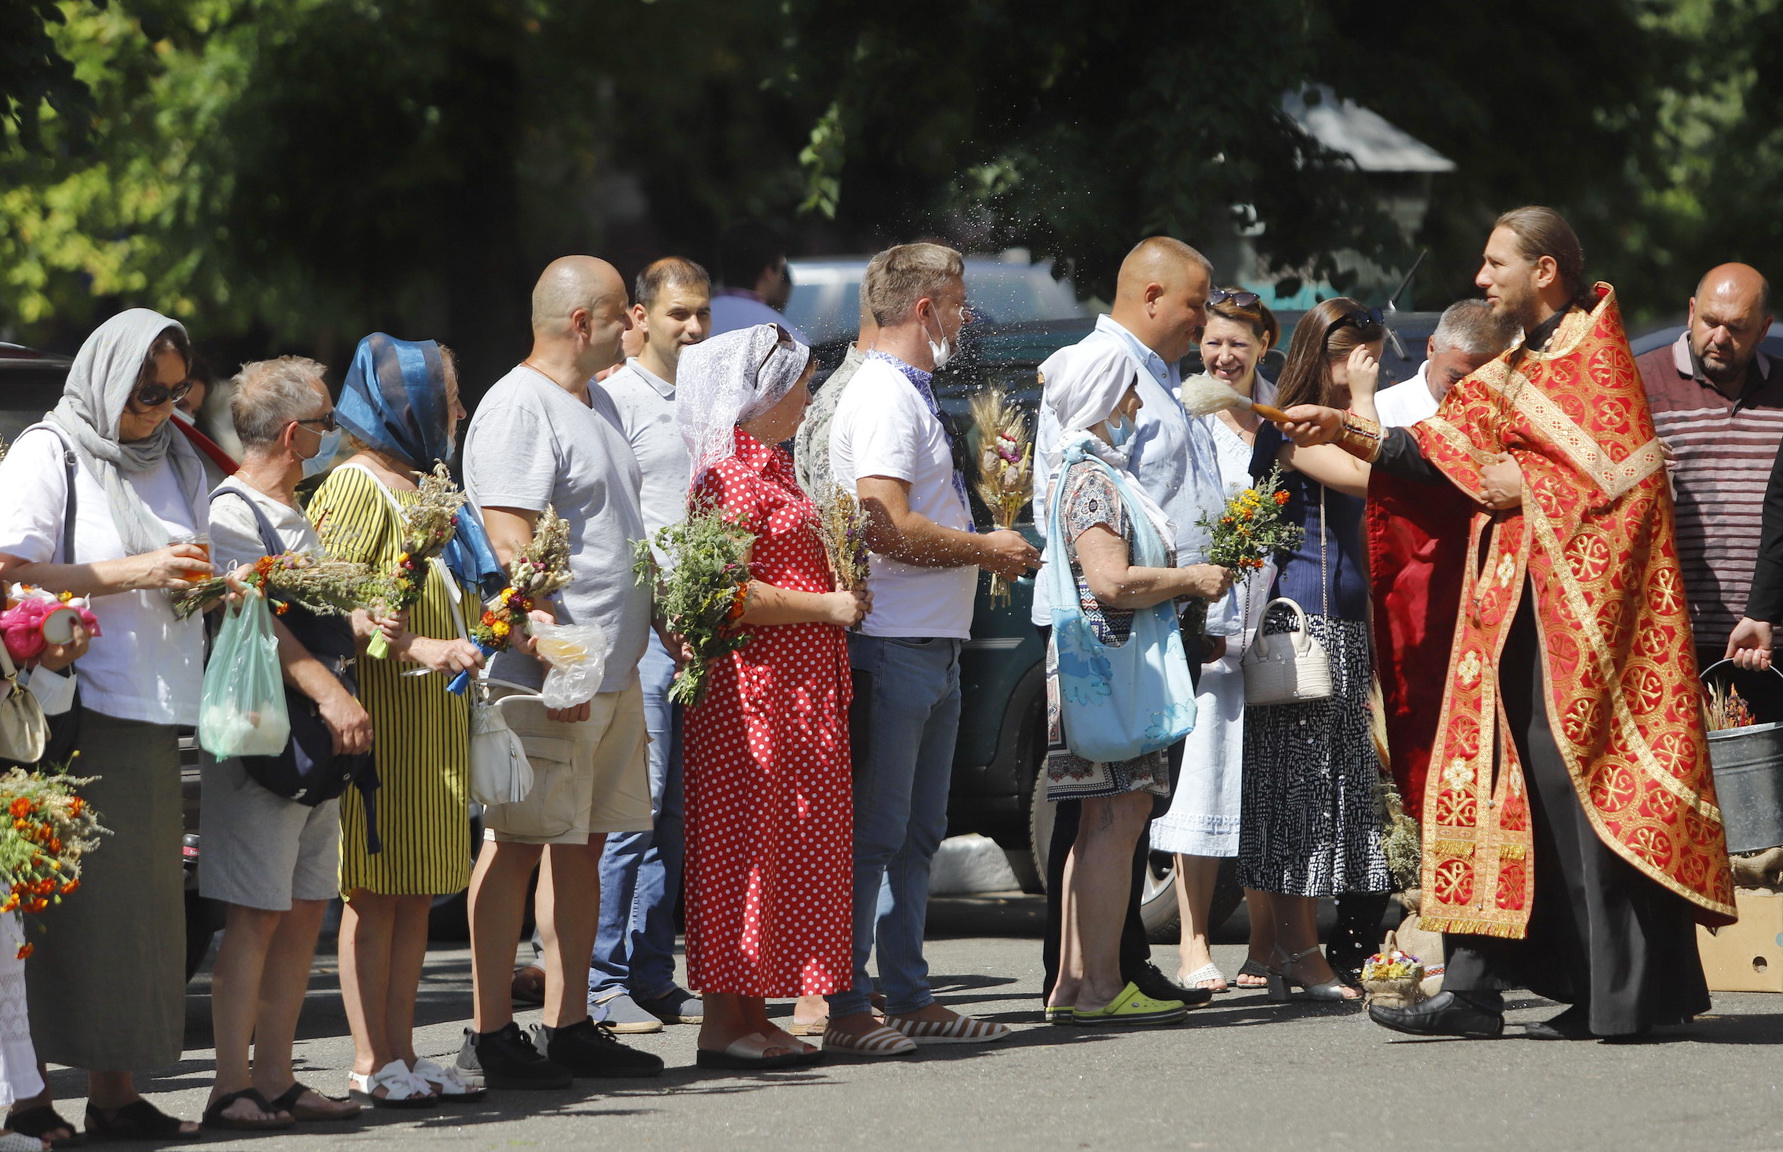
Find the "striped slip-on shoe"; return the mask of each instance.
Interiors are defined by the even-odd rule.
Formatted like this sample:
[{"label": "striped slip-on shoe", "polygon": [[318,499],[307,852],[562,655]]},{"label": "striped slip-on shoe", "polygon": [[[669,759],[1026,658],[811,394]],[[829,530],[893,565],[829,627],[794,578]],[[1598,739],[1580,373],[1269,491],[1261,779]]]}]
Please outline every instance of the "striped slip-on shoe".
[{"label": "striped slip-on shoe", "polygon": [[916,1043],[906,1036],[890,1027],[880,1026],[864,1034],[855,1035],[830,1025],[823,1033],[822,1051],[827,1054],[875,1058],[907,1055],[916,1051]]},{"label": "striped slip-on shoe", "polygon": [[946,1020],[927,1020],[906,1016],[887,1015],[887,1025],[920,1045],[988,1043],[1003,1040],[1012,1033],[1002,1024],[965,1015],[958,1015]]}]

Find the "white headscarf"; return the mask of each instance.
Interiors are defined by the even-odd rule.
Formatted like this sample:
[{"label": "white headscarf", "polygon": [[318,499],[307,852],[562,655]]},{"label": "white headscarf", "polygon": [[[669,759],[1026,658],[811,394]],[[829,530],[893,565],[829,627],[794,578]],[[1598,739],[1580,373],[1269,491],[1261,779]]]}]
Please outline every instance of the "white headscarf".
[{"label": "white headscarf", "polygon": [[675,405],[678,424],[688,449],[691,463],[691,480],[696,483],[716,462],[735,454],[735,427],[762,414],[784,399],[803,374],[810,357],[809,348],[793,340],[778,324],[762,324],[717,335],[684,349],[678,362]]},{"label": "white headscarf", "polygon": [[178,322],[149,309],[127,309],[104,322],[84,341],[69,371],[60,403],[45,418],[64,432],[87,471],[97,479],[107,496],[114,525],[128,555],[139,555],[168,546],[168,529],[147,507],[125,476],[148,473],[170,457],[181,489],[198,524],[206,504],[204,471],[195,451],[167,420],[144,440],[124,444],[118,440],[121,419],[155,340],[168,329],[186,330]]},{"label": "white headscarf", "polygon": [[1175,540],[1174,525],[1128,467],[1129,450],[1110,445],[1088,430],[1109,419],[1138,379],[1140,369],[1131,356],[1113,342],[1100,340],[1087,344],[1070,345],[1054,353],[1042,366],[1043,402],[1051,408],[1062,430],[1057,444],[1044,446],[1042,461],[1050,474],[1064,478],[1059,466],[1080,454],[1093,455],[1124,474],[1141,510],[1167,543]]}]

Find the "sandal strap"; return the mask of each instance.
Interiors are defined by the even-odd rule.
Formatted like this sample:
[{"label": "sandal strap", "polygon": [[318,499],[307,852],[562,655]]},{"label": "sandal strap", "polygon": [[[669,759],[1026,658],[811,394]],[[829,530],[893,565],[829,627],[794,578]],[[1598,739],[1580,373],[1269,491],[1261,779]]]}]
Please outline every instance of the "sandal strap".
[{"label": "sandal strap", "polygon": [[300,1082],[294,1082],[289,1088],[267,1102],[270,1106],[269,1110],[291,1112],[301,1097],[307,1092],[311,1091],[310,1087]]},{"label": "sandal strap", "polygon": [[86,1125],[89,1132],[104,1134],[126,1139],[137,1138],[163,1139],[180,1135],[182,1121],[163,1112],[145,1099],[139,1098],[115,1109],[103,1110],[89,1104],[86,1110]]},{"label": "sandal strap", "polygon": [[4,1125],[15,1132],[41,1139],[49,1132],[60,1130],[67,1132],[71,1137],[80,1134],[74,1124],[63,1117],[48,1103],[23,1110],[10,1112]]}]

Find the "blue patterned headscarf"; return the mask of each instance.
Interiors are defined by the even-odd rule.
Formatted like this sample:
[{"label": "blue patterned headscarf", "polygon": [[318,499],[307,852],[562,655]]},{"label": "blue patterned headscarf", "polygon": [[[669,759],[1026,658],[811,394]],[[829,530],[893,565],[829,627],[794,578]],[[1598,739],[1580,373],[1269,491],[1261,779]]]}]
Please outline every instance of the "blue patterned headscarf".
[{"label": "blue patterned headscarf", "polygon": [[[439,345],[432,341],[404,341],[380,332],[367,336],[358,345],[336,408],[336,419],[347,432],[376,451],[404,460],[418,470],[430,470],[436,461],[447,461],[453,452],[445,362]],[[492,550],[485,531],[469,503],[457,513],[455,536],[442,558],[460,582],[487,595],[497,594],[506,582],[506,574]]]}]

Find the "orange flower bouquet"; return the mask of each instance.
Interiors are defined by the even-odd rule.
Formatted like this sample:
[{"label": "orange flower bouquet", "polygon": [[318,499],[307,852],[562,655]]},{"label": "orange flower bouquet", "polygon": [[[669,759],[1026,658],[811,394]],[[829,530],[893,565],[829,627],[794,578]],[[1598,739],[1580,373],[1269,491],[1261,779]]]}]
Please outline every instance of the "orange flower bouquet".
[{"label": "orange flower bouquet", "polygon": [[[79,889],[82,857],[99,846],[100,837],[109,833],[76,790],[97,778],[79,778],[51,770],[14,768],[0,775],[0,802],[6,822],[0,829],[0,883],[5,885],[4,899],[0,899],[0,912],[39,914]],[[34,946],[26,942],[18,951],[19,958],[28,957]]]},{"label": "orange flower bouquet", "polygon": [[[1295,549],[1305,536],[1301,525],[1282,522],[1282,513],[1291,496],[1281,486],[1281,471],[1278,464],[1261,482],[1234,495],[1215,522],[1204,516],[1197,523],[1210,533],[1210,542],[1204,562],[1232,569],[1238,582],[1245,583],[1266,565],[1271,556]],[[1190,612],[1200,612],[1200,620],[1205,620],[1206,600],[1191,603]]]}]

